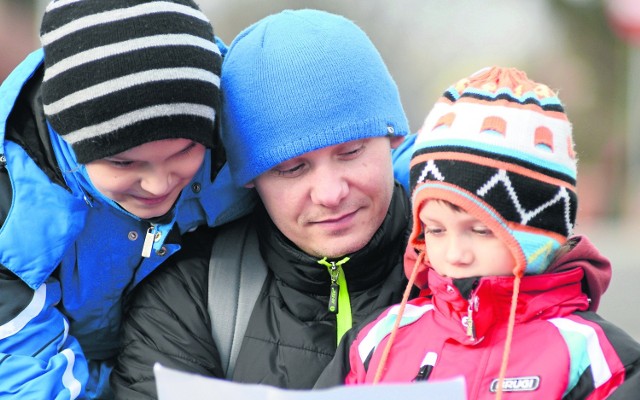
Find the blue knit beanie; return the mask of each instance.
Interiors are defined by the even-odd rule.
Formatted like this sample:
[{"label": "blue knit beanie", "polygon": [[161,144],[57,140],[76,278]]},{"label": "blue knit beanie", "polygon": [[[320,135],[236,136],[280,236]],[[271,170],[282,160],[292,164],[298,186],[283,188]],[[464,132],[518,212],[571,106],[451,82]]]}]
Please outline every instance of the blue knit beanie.
[{"label": "blue knit beanie", "polygon": [[351,21],[343,17],[316,10],[287,10],[267,17],[247,28],[231,43],[223,63],[221,85],[223,96],[222,136],[235,185],[242,186],[282,162],[317,149],[358,139],[391,135],[404,136],[409,129],[396,84],[390,75],[379,53],[365,33]]}]

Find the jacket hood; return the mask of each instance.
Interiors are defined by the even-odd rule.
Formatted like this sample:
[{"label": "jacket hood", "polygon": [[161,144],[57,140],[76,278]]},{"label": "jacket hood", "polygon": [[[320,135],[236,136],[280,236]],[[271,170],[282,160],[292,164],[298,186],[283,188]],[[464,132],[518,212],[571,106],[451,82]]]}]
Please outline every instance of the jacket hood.
[{"label": "jacket hood", "polygon": [[584,271],[584,275],[582,282],[582,286],[583,290],[590,300],[589,311],[597,311],[602,296],[610,284],[612,274],[612,270],[610,260],[602,254],[586,236],[576,236],[569,239],[572,244],[571,250],[556,259],[547,270],[547,273],[556,273],[578,268]]}]

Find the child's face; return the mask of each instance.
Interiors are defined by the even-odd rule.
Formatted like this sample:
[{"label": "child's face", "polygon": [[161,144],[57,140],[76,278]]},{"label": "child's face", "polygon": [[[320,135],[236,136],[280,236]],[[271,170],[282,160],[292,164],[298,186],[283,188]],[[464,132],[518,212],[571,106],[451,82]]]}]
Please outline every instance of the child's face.
[{"label": "child's face", "polygon": [[146,143],[110,157],[94,161],[86,164],[87,172],[93,184],[102,194],[116,202],[127,211],[141,218],[146,219],[161,216],[168,212],[176,201],[182,190],[191,180],[202,164],[206,149],[203,145],[187,139],[165,139]]},{"label": "child's face", "polygon": [[440,275],[453,278],[462,278],[480,276],[512,275],[515,262],[513,257],[505,243],[498,238],[487,226],[463,210],[456,210],[447,203],[435,200],[431,200],[424,205],[419,215],[420,219],[423,224],[427,254],[431,265]]}]

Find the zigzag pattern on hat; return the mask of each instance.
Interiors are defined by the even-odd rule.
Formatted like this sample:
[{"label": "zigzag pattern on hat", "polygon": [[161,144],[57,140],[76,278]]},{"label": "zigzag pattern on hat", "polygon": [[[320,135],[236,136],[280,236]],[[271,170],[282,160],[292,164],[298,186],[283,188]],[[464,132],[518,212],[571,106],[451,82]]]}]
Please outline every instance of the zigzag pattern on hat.
[{"label": "zigzag pattern on hat", "polygon": [[[489,167],[487,171],[481,172],[489,178],[483,183],[471,179],[461,183],[461,179],[448,179],[447,176],[458,177],[470,172],[465,168],[483,168],[477,165],[465,165],[458,163],[450,165],[445,162],[439,163],[431,159],[424,163],[423,168],[416,166],[416,170],[421,172],[416,180],[418,184],[428,181],[430,177],[440,182],[453,182],[477,196],[495,208],[504,210],[508,208],[514,210],[516,213],[505,213],[510,221],[543,229],[551,229],[564,237],[571,235],[574,227],[572,222],[575,218],[576,210],[576,198],[575,193],[568,191],[566,187],[561,186],[549,185],[549,189],[544,196],[539,196],[540,204],[524,204],[519,198],[529,198],[531,194],[526,186],[524,192],[519,197],[518,190],[513,183],[509,172],[504,169],[496,169]],[[557,211],[551,209],[556,205],[561,206],[563,210],[562,214],[564,217],[562,221],[557,220]],[[551,216],[545,216],[546,210],[551,210]],[[511,202],[510,208],[503,202]],[[520,175],[514,179],[523,179]],[[493,191],[494,197],[490,197]],[[475,173],[480,175],[479,170]],[[502,200],[498,204],[497,200]]]},{"label": "zigzag pattern on hat", "polygon": [[573,227],[570,218],[572,208],[571,198],[565,187],[559,187],[557,192],[554,197],[536,208],[531,210],[526,210],[522,207],[517,194],[506,171],[501,169],[487,182],[476,192],[481,197],[483,197],[498,184],[502,183],[506,189],[512,202],[518,211],[521,218],[519,223],[526,225],[535,217],[540,214],[545,210],[558,203],[562,204],[564,208],[564,219],[566,231],[569,235],[572,233]]}]

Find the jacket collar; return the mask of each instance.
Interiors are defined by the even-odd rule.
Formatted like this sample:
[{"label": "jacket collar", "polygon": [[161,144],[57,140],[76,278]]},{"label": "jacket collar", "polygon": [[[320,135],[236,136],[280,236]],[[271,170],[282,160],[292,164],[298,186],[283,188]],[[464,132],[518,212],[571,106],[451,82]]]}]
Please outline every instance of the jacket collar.
[{"label": "jacket collar", "polygon": [[[344,266],[345,277],[350,291],[366,290],[385,280],[397,265],[405,248],[409,232],[410,205],[406,194],[398,183],[396,185],[388,212],[382,224],[368,244],[356,253],[346,255],[351,258]],[[318,264],[317,259],[303,252],[283,235],[274,225],[263,206],[259,205],[254,213],[256,220],[261,253],[266,262],[277,278],[297,290],[325,295],[329,292],[330,278],[326,268]]]},{"label": "jacket collar", "polygon": [[[471,343],[479,341],[495,327],[507,326],[515,276],[497,276],[456,280],[440,276],[433,269],[429,268],[428,276],[429,284],[438,318],[444,317],[443,323],[457,340]],[[523,276],[521,281],[516,310],[516,324],[533,320],[564,316],[579,310],[586,310],[590,304],[582,288],[583,269],[574,268],[562,272]],[[469,340],[466,322],[470,315],[473,319],[474,332],[476,340]],[[469,286],[460,284],[460,281],[470,281],[474,282],[468,293],[463,294],[459,288]]]}]

